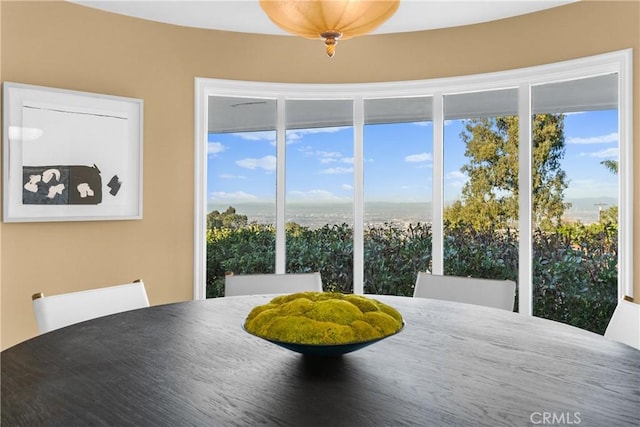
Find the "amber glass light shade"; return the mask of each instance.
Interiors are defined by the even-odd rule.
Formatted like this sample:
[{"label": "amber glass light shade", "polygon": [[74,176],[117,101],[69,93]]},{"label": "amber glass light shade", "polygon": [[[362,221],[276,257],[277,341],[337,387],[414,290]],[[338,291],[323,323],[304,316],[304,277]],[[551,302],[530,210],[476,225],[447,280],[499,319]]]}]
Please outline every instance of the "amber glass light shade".
[{"label": "amber glass light shade", "polygon": [[289,33],[310,39],[324,39],[328,56],[332,57],[335,52],[335,46],[338,39],[343,40],[369,33],[378,27],[395,13],[399,5],[399,0],[260,0],[261,7],[273,22],[278,26]]}]

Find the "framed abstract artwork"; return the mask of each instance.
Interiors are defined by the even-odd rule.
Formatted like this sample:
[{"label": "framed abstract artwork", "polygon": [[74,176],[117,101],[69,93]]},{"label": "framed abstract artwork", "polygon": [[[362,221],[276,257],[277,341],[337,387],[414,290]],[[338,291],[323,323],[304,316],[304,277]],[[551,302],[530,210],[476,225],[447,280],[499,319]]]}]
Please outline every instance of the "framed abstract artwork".
[{"label": "framed abstract artwork", "polygon": [[143,100],[137,99],[4,82],[3,89],[3,222],[70,221],[101,220],[129,220],[142,218],[142,162]]}]

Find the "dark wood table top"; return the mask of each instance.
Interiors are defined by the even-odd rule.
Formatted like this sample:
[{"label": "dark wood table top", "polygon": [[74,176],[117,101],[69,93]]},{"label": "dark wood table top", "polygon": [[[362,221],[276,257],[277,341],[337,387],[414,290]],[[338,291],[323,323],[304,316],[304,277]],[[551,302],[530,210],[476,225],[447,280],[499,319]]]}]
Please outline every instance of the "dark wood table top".
[{"label": "dark wood table top", "polygon": [[407,324],[401,333],[343,357],[323,358],[305,357],[245,333],[240,327],[252,306],[268,302],[269,296],[223,298],[158,306],[97,319],[45,334],[1,352],[1,426],[25,425],[200,426],[242,426],[265,425],[300,426],[520,426],[559,423],[587,426],[638,426],[640,422],[640,351],[591,333],[554,322],[495,309],[426,299],[382,296],[375,297],[398,308]]}]

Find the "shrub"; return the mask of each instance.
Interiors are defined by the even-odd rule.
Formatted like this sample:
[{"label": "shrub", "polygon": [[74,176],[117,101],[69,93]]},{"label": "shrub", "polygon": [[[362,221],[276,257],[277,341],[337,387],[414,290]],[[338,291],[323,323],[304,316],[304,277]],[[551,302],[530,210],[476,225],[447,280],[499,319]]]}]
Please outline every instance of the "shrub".
[{"label": "shrub", "polygon": [[383,294],[412,296],[416,278],[418,271],[426,271],[430,269],[432,254],[431,224],[410,224],[407,228],[401,228],[388,224],[376,227],[369,227],[364,233],[364,293]]},{"label": "shrub", "polygon": [[594,224],[587,226],[580,223],[561,227],[554,234],[537,231],[534,235],[534,254],[533,265],[534,287],[534,315],[566,323],[601,334],[604,332],[617,303],[617,226],[613,224]]},{"label": "shrub", "polygon": [[207,298],[224,296],[224,277],[227,272],[232,272],[236,274],[267,273],[273,273],[275,266],[275,230],[273,226],[252,224],[244,227],[235,229],[227,228],[216,228],[207,230],[207,241],[206,294]]},{"label": "shrub", "polygon": [[341,292],[345,293],[352,292],[353,274],[353,230],[346,224],[340,225],[327,225],[313,230],[306,227],[301,227],[287,230],[286,247],[287,254],[286,271],[292,273],[320,272],[325,291]]},{"label": "shrub", "polygon": [[[533,299],[534,315],[563,322],[598,333],[603,333],[617,302],[617,224],[609,222],[588,225],[576,224],[559,226],[554,232],[536,230],[533,235]],[[388,224],[366,228],[364,235],[364,293],[412,296],[417,272],[431,270],[432,225],[419,223],[403,228]],[[296,273],[319,271],[322,276],[324,291],[352,293],[353,273],[353,229],[346,224],[328,225],[314,230],[295,224],[287,224],[286,236],[287,272]],[[485,231],[477,231],[471,228],[446,224],[444,232],[444,258],[445,274],[486,278],[518,280],[518,231],[509,229]],[[273,273],[275,264],[275,228],[270,225],[251,224],[238,228],[214,228],[207,231],[207,297],[218,297],[224,295],[224,274],[231,271],[237,274]]]}]

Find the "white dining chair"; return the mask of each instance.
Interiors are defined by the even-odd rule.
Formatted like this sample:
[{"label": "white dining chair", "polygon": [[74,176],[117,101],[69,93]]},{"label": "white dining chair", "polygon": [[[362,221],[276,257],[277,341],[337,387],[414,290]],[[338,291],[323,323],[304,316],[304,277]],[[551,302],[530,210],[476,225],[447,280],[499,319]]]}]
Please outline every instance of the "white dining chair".
[{"label": "white dining chair", "polygon": [[604,336],[609,339],[626,344],[640,350],[640,304],[633,303],[633,298],[626,296],[619,300],[617,305],[605,331]]},{"label": "white dining chair", "polygon": [[258,294],[283,294],[310,291],[323,292],[321,276],[319,272],[312,273],[269,274],[256,274],[236,275],[228,272],[225,276],[225,296],[234,296]]},{"label": "white dining chair", "polygon": [[137,280],[131,283],[76,292],[46,296],[41,293],[33,294],[32,302],[38,328],[40,333],[44,333],[70,325],[95,318],[141,308],[149,307],[149,302],[143,281]]},{"label": "white dining chair", "polygon": [[426,272],[418,272],[414,290],[414,297],[428,298],[466,303],[503,309],[513,311],[515,296],[515,282],[510,280],[498,280],[442,275],[436,275]]}]

